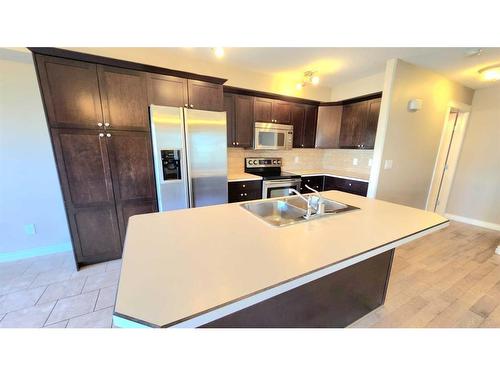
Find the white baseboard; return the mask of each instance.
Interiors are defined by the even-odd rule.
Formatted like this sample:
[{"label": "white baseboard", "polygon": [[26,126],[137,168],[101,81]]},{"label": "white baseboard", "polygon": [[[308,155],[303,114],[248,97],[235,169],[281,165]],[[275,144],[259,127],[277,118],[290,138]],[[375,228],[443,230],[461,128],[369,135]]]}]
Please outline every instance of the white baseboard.
[{"label": "white baseboard", "polygon": [[465,217],[446,213],[444,216],[452,220],[458,221],[460,222],[469,224],[482,227],[488,229],[496,230],[500,231],[500,224],[493,223]]},{"label": "white baseboard", "polygon": [[68,252],[73,250],[71,242],[67,242],[59,244],[39,247],[8,252],[0,253],[0,263],[7,262],[15,261],[29,258],[33,257],[46,255],[64,252]]}]

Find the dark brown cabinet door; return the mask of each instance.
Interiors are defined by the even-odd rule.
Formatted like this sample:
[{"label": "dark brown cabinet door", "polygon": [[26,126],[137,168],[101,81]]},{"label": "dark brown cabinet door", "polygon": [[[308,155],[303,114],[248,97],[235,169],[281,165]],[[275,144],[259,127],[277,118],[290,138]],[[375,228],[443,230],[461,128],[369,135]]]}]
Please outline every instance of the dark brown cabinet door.
[{"label": "dark brown cabinet door", "polygon": [[103,123],[102,113],[97,74],[97,68],[95,64],[41,55],[36,55],[36,60],[42,93],[46,109],[49,125],[55,127],[88,128],[98,129],[98,123]]},{"label": "dark brown cabinet door", "polygon": [[235,134],[235,94],[224,93],[224,110],[226,113],[227,138],[227,143],[228,147],[236,147]]},{"label": "dark brown cabinet door", "polygon": [[343,110],[339,140],[339,144],[340,148],[360,148],[361,143],[360,142],[367,118],[368,112],[368,102],[366,101],[345,105]]},{"label": "dark brown cabinet door", "polygon": [[147,73],[148,92],[149,104],[177,107],[188,107],[188,96],[187,79],[171,76],[161,75],[159,74]]},{"label": "dark brown cabinet door", "polygon": [[315,146],[316,129],[317,119],[317,110],[318,110],[316,106],[311,106],[307,105],[305,111],[305,124],[304,129],[303,142],[304,148],[314,148]]},{"label": "dark brown cabinet door", "polygon": [[339,147],[339,137],[343,107],[340,105],[335,106],[320,106],[318,109],[318,114],[316,134],[316,148],[334,149]]},{"label": "dark brown cabinet door", "polygon": [[114,193],[121,235],[123,241],[125,237],[126,228],[129,216],[135,213],[144,213],[156,211],[155,206],[156,197],[154,177],[153,172],[151,143],[149,133],[142,132],[120,131],[111,131],[106,134],[106,139],[110,162]]},{"label": "dark brown cabinet door", "polygon": [[291,109],[291,122],[293,126],[293,132],[294,130],[293,139],[293,148],[300,148],[304,147],[304,133],[306,117],[306,108],[302,105],[294,104]]},{"label": "dark brown cabinet door", "polygon": [[98,131],[73,129],[53,128],[51,133],[67,214],[71,232],[76,260],[79,265],[89,264],[119,258],[121,254],[120,236],[111,177],[107,144],[105,134]]},{"label": "dark brown cabinet door", "polygon": [[260,199],[262,198],[262,181],[258,180],[253,180],[255,181],[228,182],[228,203],[246,201]]},{"label": "dark brown cabinet door", "polygon": [[149,129],[147,88],[146,73],[124,69],[98,65],[98,73],[104,118],[105,125],[109,123],[109,130],[117,129],[120,130],[139,130],[148,131]]},{"label": "dark brown cabinet door", "polygon": [[234,124],[235,128],[235,138],[236,146],[239,147],[249,148],[253,146],[254,122],[254,102],[253,97],[239,95],[235,95],[235,120]]},{"label": "dark brown cabinet door", "polygon": [[368,149],[373,149],[374,147],[375,139],[378,123],[379,114],[380,110],[381,99],[374,99],[369,101],[368,106],[369,106],[368,111],[367,119],[365,128],[364,128],[362,136],[360,140],[361,148]]},{"label": "dark brown cabinet door", "polygon": [[292,120],[291,109],[291,104],[286,102],[277,100],[273,100],[272,105],[272,116],[273,122],[283,124],[290,124]]},{"label": "dark brown cabinet door", "polygon": [[212,111],[223,111],[223,90],[222,85],[202,81],[192,80],[188,80],[188,87],[189,107],[194,109]]},{"label": "dark brown cabinet door", "polygon": [[256,97],[254,103],[254,117],[256,122],[269,122],[267,123],[273,122],[272,113],[273,104],[273,100],[271,99],[262,98]]}]

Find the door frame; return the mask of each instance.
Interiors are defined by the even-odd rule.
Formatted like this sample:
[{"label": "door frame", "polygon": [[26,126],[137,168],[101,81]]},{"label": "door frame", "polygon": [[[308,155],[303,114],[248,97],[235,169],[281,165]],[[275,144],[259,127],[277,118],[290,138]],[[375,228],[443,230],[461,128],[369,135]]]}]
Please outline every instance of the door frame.
[{"label": "door frame", "polygon": [[[442,189],[442,177],[445,170],[445,165],[448,164],[448,171],[452,185],[466,130],[470,116],[472,106],[460,102],[450,101],[447,108],[441,135],[439,148],[436,157],[432,178],[426,203],[426,210],[443,214],[445,213],[448,200],[451,189],[444,192],[446,194],[440,196],[440,192]],[[458,114],[454,132],[447,131],[447,127],[451,113],[458,110]],[[456,145],[455,155],[451,155],[454,159],[447,163],[449,155],[448,153],[452,142]],[[439,196],[441,204],[439,210],[436,205]],[[459,127],[460,132],[455,131]]]}]

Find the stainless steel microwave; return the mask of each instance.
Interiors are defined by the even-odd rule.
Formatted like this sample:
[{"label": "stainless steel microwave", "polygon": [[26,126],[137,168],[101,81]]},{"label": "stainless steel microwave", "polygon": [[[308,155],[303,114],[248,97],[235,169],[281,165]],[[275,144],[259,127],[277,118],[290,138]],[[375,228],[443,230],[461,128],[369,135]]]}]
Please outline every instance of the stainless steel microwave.
[{"label": "stainless steel microwave", "polygon": [[288,125],[273,123],[256,122],[255,126],[254,149],[259,150],[281,150],[292,149],[293,145],[293,125]]}]

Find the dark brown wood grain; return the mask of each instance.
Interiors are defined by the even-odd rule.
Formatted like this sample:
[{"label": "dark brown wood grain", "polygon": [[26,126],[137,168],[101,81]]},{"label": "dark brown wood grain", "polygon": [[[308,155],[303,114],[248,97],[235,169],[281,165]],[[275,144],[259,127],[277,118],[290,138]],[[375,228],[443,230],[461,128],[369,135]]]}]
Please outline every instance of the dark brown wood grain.
[{"label": "dark brown wood grain", "polygon": [[339,328],[347,326],[378,307],[384,303],[392,265],[394,249],[392,249],[293,289],[204,325],[203,328]]},{"label": "dark brown wood grain", "polygon": [[262,180],[256,180],[252,181],[246,181],[228,182],[228,203],[247,201],[249,200],[262,199]]},{"label": "dark brown wood grain", "polygon": [[218,111],[223,111],[223,90],[221,85],[202,81],[188,80],[188,89],[189,107],[197,110]]},{"label": "dark brown wood grain", "polygon": [[272,118],[276,123],[283,124],[291,124],[291,104],[287,102],[279,100],[273,100],[272,105]]},{"label": "dark brown wood grain", "polygon": [[254,101],[252,97],[243,96],[241,95],[235,95],[235,123],[234,121],[235,132],[234,130],[236,146],[238,147],[249,148],[253,147],[254,129]]},{"label": "dark brown wood grain", "polygon": [[317,123],[317,115],[318,107],[314,106],[306,105],[305,122],[303,138],[303,142],[304,148],[314,148],[315,146],[316,131]]},{"label": "dark brown wood grain", "polygon": [[294,103],[314,105],[316,106],[320,104],[319,101],[302,98],[290,96],[283,95],[269,92],[260,91],[249,89],[236,87],[232,86],[224,85],[224,93],[230,93],[249,96],[280,100],[290,103]]},{"label": "dark brown wood grain", "polygon": [[320,106],[318,109],[318,116],[316,134],[316,140],[315,144],[317,148],[334,149],[339,147],[339,138],[343,106]]},{"label": "dark brown wood grain", "polygon": [[235,135],[236,131],[235,126],[235,97],[236,95],[228,93],[224,93],[223,99],[223,103],[224,107],[223,108],[226,113],[226,118],[227,140],[227,147],[236,147],[236,139]]},{"label": "dark brown wood grain", "polygon": [[149,131],[148,103],[146,74],[142,72],[112,67],[102,66],[98,66],[98,73],[104,118],[104,122],[110,124],[109,130],[138,130]]},{"label": "dark brown wood grain", "polygon": [[362,133],[366,123],[368,114],[368,108],[369,106],[367,101],[360,102],[346,105],[343,106],[339,143],[340,148],[360,148]]},{"label": "dark brown wood grain", "polygon": [[97,124],[103,120],[97,75],[97,68],[95,64],[46,56],[37,55],[35,57],[43,99],[47,116],[48,124],[53,127],[89,128],[98,129]]},{"label": "dark brown wood grain", "polygon": [[272,110],[273,100],[264,98],[255,97],[254,102],[254,117],[256,122],[265,122],[269,123],[273,121],[272,114]]},{"label": "dark brown wood grain", "polygon": [[188,107],[188,96],[187,79],[171,76],[149,73],[147,73],[148,91],[148,103],[156,105],[178,107]]},{"label": "dark brown wood grain", "polygon": [[367,120],[361,139],[362,148],[369,149],[374,149],[375,140],[378,124],[379,115],[381,102],[381,99],[375,99],[369,101],[369,106]]},{"label": "dark brown wood grain", "polygon": [[293,148],[304,148],[304,133],[306,118],[306,106],[299,104],[293,104],[291,108],[291,123],[293,126]]}]

